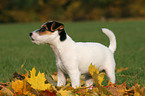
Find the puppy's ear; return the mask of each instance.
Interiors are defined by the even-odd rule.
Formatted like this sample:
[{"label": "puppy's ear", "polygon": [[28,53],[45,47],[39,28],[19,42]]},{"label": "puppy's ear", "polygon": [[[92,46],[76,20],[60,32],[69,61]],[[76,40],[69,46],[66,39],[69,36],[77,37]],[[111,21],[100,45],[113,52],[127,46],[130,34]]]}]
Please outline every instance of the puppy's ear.
[{"label": "puppy's ear", "polygon": [[58,30],[60,37],[60,41],[64,41],[66,38],[66,33],[64,29],[64,25],[62,23],[54,22],[53,22],[51,26],[51,31],[55,31]]},{"label": "puppy's ear", "polygon": [[61,23],[60,23],[53,21],[53,22],[51,26],[51,31],[57,31],[55,30],[62,31],[60,30],[64,29],[64,25]]}]

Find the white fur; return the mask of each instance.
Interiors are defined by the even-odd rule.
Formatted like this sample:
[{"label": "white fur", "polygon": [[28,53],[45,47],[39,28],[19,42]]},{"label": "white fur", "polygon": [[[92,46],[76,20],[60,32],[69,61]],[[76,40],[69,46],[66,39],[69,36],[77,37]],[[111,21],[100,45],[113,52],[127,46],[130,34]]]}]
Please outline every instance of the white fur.
[{"label": "white fur", "polygon": [[104,28],[101,30],[108,36],[110,40],[110,44],[109,48],[99,43],[92,43],[88,42],[84,43],[80,42],[74,42],[67,34],[67,36],[66,40],[62,41],[60,41],[60,37],[57,30],[50,35],[45,35],[41,36],[36,32],[34,30],[32,37],[30,37],[34,39],[33,43],[40,44],[46,43],[50,45],[54,52],[56,57],[56,62],[58,73],[58,77],[57,86],[65,85],[66,83],[66,75],[69,75],[70,79],[71,79],[72,87],[80,86],[80,78],[81,74],[85,74],[86,76],[86,85],[89,86],[93,84],[93,80],[88,71],[88,68],[91,63],[95,65],[97,69],[99,67],[100,67],[99,69],[100,71],[105,70],[106,73],[112,83],[115,83],[115,63],[114,56],[113,54],[116,49],[116,41],[115,36],[112,31]]}]

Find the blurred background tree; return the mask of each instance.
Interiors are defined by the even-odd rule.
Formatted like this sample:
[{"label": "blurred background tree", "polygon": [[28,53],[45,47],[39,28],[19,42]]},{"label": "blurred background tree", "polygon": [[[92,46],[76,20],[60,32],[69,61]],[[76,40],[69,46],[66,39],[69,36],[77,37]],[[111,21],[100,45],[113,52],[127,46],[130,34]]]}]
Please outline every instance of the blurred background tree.
[{"label": "blurred background tree", "polygon": [[49,20],[72,21],[99,20],[106,20],[112,18],[118,19],[125,18],[144,18],[145,16],[145,0],[0,0],[0,23],[15,22],[22,22],[47,21]]}]

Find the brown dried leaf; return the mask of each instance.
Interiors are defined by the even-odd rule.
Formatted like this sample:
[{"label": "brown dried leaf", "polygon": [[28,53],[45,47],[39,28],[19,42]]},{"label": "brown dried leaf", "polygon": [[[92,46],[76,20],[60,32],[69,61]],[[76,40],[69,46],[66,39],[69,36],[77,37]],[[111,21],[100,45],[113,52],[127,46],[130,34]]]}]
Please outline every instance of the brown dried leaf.
[{"label": "brown dried leaf", "polygon": [[134,89],[134,96],[145,96],[145,87],[142,88],[141,89],[139,84],[135,84]]},{"label": "brown dried leaf", "polygon": [[128,70],[128,67],[125,68],[121,67],[120,69],[116,67],[115,69],[116,73],[123,72],[121,71]]},{"label": "brown dried leaf", "polygon": [[54,82],[57,82],[57,72],[54,72],[54,74],[50,76],[53,78]]},{"label": "brown dried leaf", "polygon": [[113,94],[111,95],[119,96],[123,96],[124,92],[125,94],[126,88],[126,82],[124,82],[124,83],[119,85],[113,84],[112,84],[109,82],[107,86],[107,90],[111,92]]},{"label": "brown dried leaf", "polygon": [[10,96],[13,96],[14,94],[11,90],[5,87],[0,85],[0,95],[3,95],[1,96],[5,95],[8,96],[6,95]]}]

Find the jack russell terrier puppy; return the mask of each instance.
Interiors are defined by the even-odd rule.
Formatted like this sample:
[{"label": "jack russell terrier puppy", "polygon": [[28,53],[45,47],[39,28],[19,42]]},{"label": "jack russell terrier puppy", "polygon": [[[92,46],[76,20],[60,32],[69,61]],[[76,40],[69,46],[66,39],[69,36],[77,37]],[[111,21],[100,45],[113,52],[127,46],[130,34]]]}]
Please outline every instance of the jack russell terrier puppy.
[{"label": "jack russell terrier puppy", "polygon": [[72,40],[70,36],[66,33],[64,29],[64,25],[61,23],[60,23],[53,21],[49,21],[51,22],[44,23],[41,27],[40,29],[36,30],[29,34],[31,39],[33,43],[40,44],[48,44],[53,50],[55,54],[56,60],[57,69],[58,73],[57,82],[57,86],[61,86],[66,84],[66,78],[67,74],[69,76],[73,87],[75,88],[80,86],[80,78],[81,74],[85,74],[86,78],[86,86],[90,86],[93,84],[93,80],[91,76],[88,71],[88,67],[89,67],[91,63],[97,68],[99,67],[99,71],[101,72],[101,71],[105,70],[107,76],[112,83],[115,83],[115,66],[114,53],[116,49],[116,40],[115,36],[112,31],[105,28],[102,28],[102,31],[108,36],[110,40],[110,44],[109,47],[107,47],[99,43],[95,43],[87,42],[86,43],[82,42],[76,42]]}]

